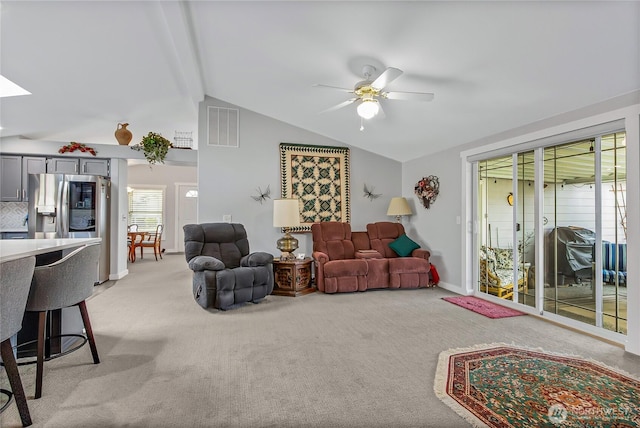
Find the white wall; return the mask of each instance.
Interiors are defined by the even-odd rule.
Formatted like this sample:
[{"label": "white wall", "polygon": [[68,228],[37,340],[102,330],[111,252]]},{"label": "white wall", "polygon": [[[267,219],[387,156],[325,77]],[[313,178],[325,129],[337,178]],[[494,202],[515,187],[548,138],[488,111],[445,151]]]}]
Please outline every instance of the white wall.
[{"label": "white wall", "polygon": [[[198,171],[199,195],[198,222],[221,222],[224,215],[231,215],[233,222],[242,223],[247,230],[251,251],[265,251],[278,256],[276,241],[282,236],[280,229],[272,227],[272,200],[280,197],[279,146],[281,142],[316,145],[345,147],[345,144],[264,116],[217,99],[207,97],[201,104],[199,126]],[[401,163],[356,148],[350,147],[351,205],[351,219],[352,231],[365,230],[366,223],[393,220],[385,215],[391,197],[398,196],[401,188]],[[207,146],[206,109],[207,105],[239,109],[240,119],[239,148]],[[298,252],[310,255],[313,250],[310,233],[294,234],[299,241]],[[250,196],[257,195],[257,188],[264,190],[268,185],[271,190],[271,198],[262,203],[254,201]],[[382,196],[372,201],[364,196],[363,187],[365,183]]]}]

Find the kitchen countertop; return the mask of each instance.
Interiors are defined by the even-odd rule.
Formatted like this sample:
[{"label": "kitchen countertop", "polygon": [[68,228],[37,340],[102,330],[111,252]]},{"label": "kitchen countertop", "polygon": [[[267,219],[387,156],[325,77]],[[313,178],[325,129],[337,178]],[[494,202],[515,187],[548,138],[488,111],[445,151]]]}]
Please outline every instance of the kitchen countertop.
[{"label": "kitchen countertop", "polygon": [[102,238],[63,238],[59,239],[28,239],[0,240],[0,262],[13,260],[33,255],[37,255],[65,249],[77,247],[96,242],[101,242]]}]

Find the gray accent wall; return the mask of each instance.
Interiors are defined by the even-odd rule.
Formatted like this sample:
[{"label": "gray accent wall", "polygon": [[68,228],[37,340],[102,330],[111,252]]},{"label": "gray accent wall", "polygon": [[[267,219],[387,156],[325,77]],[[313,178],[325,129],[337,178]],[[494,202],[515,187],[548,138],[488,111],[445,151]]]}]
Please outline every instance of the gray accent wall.
[{"label": "gray accent wall", "polygon": [[[198,173],[199,193],[198,222],[221,222],[224,215],[231,215],[232,222],[243,223],[246,229],[252,251],[265,251],[278,256],[276,242],[282,235],[279,228],[272,227],[273,199],[281,197],[280,184],[279,143],[283,142],[310,145],[349,147],[345,144],[268,117],[210,97],[206,97],[200,107],[199,118]],[[352,230],[365,230],[366,223],[391,220],[386,214],[390,198],[400,196],[402,177],[402,163],[354,147],[350,147],[350,166],[351,220]],[[239,109],[239,148],[208,146],[206,112],[209,105],[213,106]],[[311,256],[312,244],[310,233],[293,234],[299,241],[299,248],[296,252]],[[250,197],[258,195],[257,188],[265,190],[268,185],[271,191],[271,197],[261,204]],[[363,188],[365,183],[381,196],[374,200],[364,197]]]},{"label": "gray accent wall", "polygon": [[[461,244],[461,226],[456,222],[461,215],[461,203],[462,199],[460,190],[462,186],[460,152],[458,148],[453,148],[409,162],[403,163],[402,182],[402,194],[410,202],[415,214],[405,226],[409,236],[417,236],[422,247],[431,250],[431,262],[435,265],[441,280],[441,286],[448,285],[459,287],[462,281],[460,264]],[[414,187],[420,179],[433,174],[439,178],[439,194],[436,201],[426,210],[414,193]]]}]

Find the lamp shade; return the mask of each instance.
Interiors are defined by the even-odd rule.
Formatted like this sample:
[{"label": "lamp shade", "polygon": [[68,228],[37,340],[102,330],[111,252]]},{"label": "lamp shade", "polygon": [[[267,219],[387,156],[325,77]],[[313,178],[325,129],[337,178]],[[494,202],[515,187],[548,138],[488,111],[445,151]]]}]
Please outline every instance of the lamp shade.
[{"label": "lamp shade", "polygon": [[298,199],[275,199],[274,201],[273,227],[294,227],[300,225],[300,221],[299,204]]},{"label": "lamp shade", "polygon": [[387,213],[388,216],[395,216],[412,215],[412,211],[405,197],[393,197],[390,202]]},{"label": "lamp shade", "polygon": [[379,111],[379,106],[376,100],[366,100],[365,98],[357,108],[357,112],[359,116],[365,119],[369,119],[375,116]]}]

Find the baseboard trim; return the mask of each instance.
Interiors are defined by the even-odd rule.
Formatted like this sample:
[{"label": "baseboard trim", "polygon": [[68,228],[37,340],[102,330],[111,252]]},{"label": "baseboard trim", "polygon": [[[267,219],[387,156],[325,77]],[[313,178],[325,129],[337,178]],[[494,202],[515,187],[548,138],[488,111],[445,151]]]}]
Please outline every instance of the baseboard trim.
[{"label": "baseboard trim", "polygon": [[110,274],[109,276],[109,280],[118,280],[123,278],[129,274],[128,269],[124,269],[126,270],[119,272],[115,274]]},{"label": "baseboard trim", "polygon": [[470,295],[474,293],[468,293],[461,287],[457,285],[451,284],[441,281],[436,285],[440,288],[462,295]]}]

